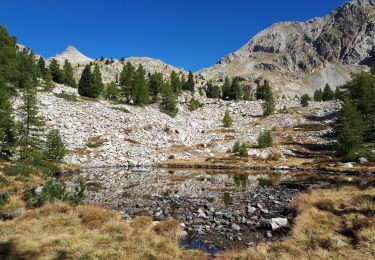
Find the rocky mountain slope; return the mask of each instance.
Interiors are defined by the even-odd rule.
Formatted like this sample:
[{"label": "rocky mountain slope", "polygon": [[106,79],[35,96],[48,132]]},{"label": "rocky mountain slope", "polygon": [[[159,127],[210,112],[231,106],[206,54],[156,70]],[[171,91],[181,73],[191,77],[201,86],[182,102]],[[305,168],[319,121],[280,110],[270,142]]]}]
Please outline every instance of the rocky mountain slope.
[{"label": "rocky mountain slope", "polygon": [[178,73],[187,74],[185,70],[169,65],[158,59],[151,58],[147,57],[129,57],[125,59],[117,60],[119,59],[113,59],[103,58],[95,60],[86,56],[79,51],[73,46],[69,46],[62,53],[48,59],[47,63],[51,61],[52,59],[56,59],[61,65],[67,60],[73,65],[74,73],[76,80],[79,80],[85,64],[92,62],[98,64],[101,70],[104,83],[109,83],[116,80],[119,76],[121,72],[124,65],[129,61],[133,66],[137,67],[141,65],[145,68],[146,72],[154,73],[155,72],[159,72],[168,77],[173,70]]},{"label": "rocky mountain slope", "polygon": [[327,83],[333,86],[341,85],[348,80],[351,72],[365,69],[375,61],[375,0],[356,0],[344,4],[327,16],[319,18],[315,18],[305,22],[284,22],[275,24],[259,33],[242,48],[222,58],[218,63],[211,67],[198,72],[201,78],[214,80],[221,79],[226,76],[240,76],[252,83],[255,79],[264,78],[270,80],[275,91],[280,94],[290,94],[311,92],[315,89],[323,87]]}]

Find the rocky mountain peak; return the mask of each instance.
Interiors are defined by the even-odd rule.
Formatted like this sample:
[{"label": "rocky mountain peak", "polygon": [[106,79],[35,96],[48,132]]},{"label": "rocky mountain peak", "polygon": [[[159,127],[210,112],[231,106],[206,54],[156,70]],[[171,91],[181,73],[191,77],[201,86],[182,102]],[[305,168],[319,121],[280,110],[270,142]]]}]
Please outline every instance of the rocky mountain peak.
[{"label": "rocky mountain peak", "polygon": [[60,54],[58,54],[54,57],[53,58],[57,60],[59,62],[63,62],[66,60],[67,60],[72,63],[84,63],[94,61],[94,60],[86,56],[79,51],[73,46],[69,46]]},{"label": "rocky mountain peak", "polygon": [[282,22],[274,24],[254,36],[250,41],[237,51],[224,57],[212,67],[200,71],[201,76],[206,79],[216,80],[227,76],[231,77],[239,76],[252,82],[258,78],[265,78],[270,80],[277,94],[312,93],[314,89],[321,88],[327,83],[334,87],[344,83],[351,77],[349,73],[364,70],[375,62],[375,0],[356,0],[345,3],[324,17],[314,18],[304,22]]}]

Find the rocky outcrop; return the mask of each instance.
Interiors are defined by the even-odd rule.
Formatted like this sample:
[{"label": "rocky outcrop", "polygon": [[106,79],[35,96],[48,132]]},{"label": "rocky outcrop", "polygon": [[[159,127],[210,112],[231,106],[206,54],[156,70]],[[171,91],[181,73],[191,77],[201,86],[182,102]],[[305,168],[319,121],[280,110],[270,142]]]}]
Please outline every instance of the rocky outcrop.
[{"label": "rocky outcrop", "polygon": [[68,46],[61,54],[57,54],[56,56],[49,59],[47,60],[49,61],[52,59],[54,59],[58,61],[58,62],[62,64],[67,60],[72,64],[87,63],[94,61],[95,60],[86,56],[80,52],[74,47],[72,46]]},{"label": "rocky outcrop", "polygon": [[224,57],[216,65],[198,72],[204,79],[221,79],[225,76],[242,76],[253,80],[261,77],[269,79],[275,90],[278,94],[311,93],[314,89],[323,87],[327,83],[333,86],[341,85],[349,79],[351,72],[366,69],[367,65],[371,65],[375,60],[375,0],[357,0],[346,3],[330,14],[321,18],[315,18],[305,22],[284,22],[275,24],[259,33],[255,37],[239,50]]}]

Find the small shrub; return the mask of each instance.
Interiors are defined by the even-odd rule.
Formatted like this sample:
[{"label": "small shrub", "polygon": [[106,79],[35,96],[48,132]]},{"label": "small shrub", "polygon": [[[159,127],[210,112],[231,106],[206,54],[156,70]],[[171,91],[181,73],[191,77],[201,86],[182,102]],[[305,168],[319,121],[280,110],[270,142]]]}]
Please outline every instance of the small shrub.
[{"label": "small shrub", "polygon": [[265,178],[259,178],[258,181],[259,185],[262,186],[272,186],[273,184],[271,179]]},{"label": "small shrub", "polygon": [[293,136],[290,134],[288,134],[287,138],[288,142],[293,142]]},{"label": "small shrub", "polygon": [[100,136],[95,136],[97,137],[92,137],[87,141],[86,146],[90,148],[97,148],[103,145],[104,144],[106,140],[101,138]]},{"label": "small shrub", "polygon": [[194,111],[201,107],[202,107],[202,105],[198,100],[193,97],[192,97],[189,103],[189,109],[190,111]]},{"label": "small shrub", "polygon": [[258,139],[258,146],[261,148],[265,148],[272,147],[273,145],[273,139],[270,131],[266,131],[261,133]]},{"label": "small shrub", "polygon": [[248,152],[247,147],[245,143],[243,143],[240,148],[238,154],[239,152],[239,156],[243,157],[247,157],[248,156]]},{"label": "small shrub", "polygon": [[163,129],[164,132],[168,134],[170,134],[172,130],[171,129],[168,125],[165,125]]},{"label": "small shrub", "polygon": [[230,150],[234,153],[238,153],[240,150],[241,145],[239,141],[237,140],[234,144],[232,150]]},{"label": "small shrub", "polygon": [[273,152],[268,156],[267,160],[275,161],[279,161],[281,158],[282,157],[280,153],[278,152]]},{"label": "small shrub", "polygon": [[279,113],[284,114],[288,114],[289,112],[289,111],[285,105],[280,111],[279,109]]},{"label": "small shrub", "polygon": [[9,193],[3,193],[1,194],[0,195],[0,207],[4,206],[9,201],[10,197]]},{"label": "small shrub", "polygon": [[227,110],[226,109],[225,114],[223,118],[223,126],[228,128],[232,126],[233,122],[233,121],[230,115],[229,110]]}]

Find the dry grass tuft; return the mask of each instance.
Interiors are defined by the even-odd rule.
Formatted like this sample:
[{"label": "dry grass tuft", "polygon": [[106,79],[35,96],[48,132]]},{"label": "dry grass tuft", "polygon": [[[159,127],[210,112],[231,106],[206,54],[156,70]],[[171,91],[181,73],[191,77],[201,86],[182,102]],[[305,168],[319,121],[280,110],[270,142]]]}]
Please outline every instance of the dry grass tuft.
[{"label": "dry grass tuft", "polygon": [[168,221],[164,221],[158,224],[154,227],[154,231],[158,234],[169,238],[172,239],[178,239],[179,234],[180,230],[180,222],[177,220],[166,220]]},{"label": "dry grass tuft", "polygon": [[[315,190],[301,195],[294,201],[292,205],[298,212],[292,231],[291,236],[283,241],[275,243],[269,246],[263,244],[247,250],[226,252],[218,258],[220,259],[293,259],[371,259],[375,257],[375,217],[368,217],[364,212],[375,207],[373,199],[375,195],[375,188],[370,188],[366,190],[361,190],[354,187],[344,187],[346,188],[327,190]],[[349,209],[354,209],[357,213],[352,213]]]},{"label": "dry grass tuft", "polygon": [[78,206],[77,209],[78,213],[83,225],[89,228],[98,228],[100,227],[111,220],[115,220],[117,221],[121,219],[120,215],[117,212],[94,206]]},{"label": "dry grass tuft", "polygon": [[[73,207],[63,203],[44,205],[41,209],[30,210],[16,219],[0,223],[0,259],[130,259],[207,259],[207,255],[201,252],[181,249],[177,241],[163,235],[163,232],[157,233],[152,227],[150,217],[140,217],[129,223],[122,221],[117,213],[93,206],[85,206]],[[171,222],[165,225],[161,222],[162,226],[171,226]]]}]

